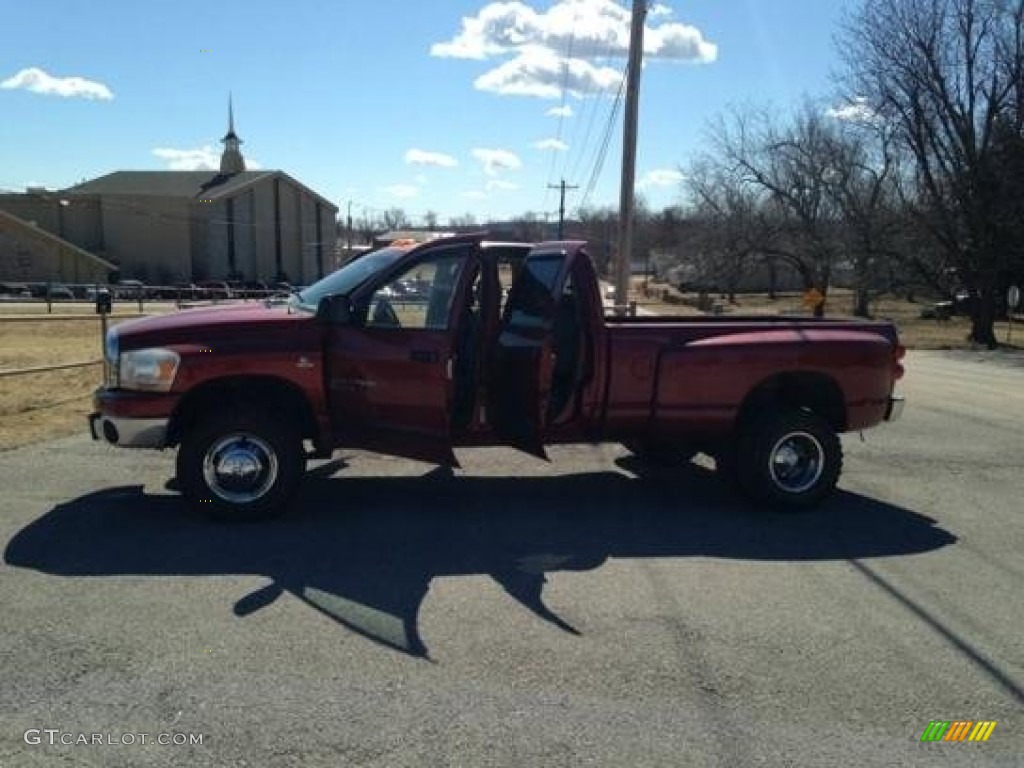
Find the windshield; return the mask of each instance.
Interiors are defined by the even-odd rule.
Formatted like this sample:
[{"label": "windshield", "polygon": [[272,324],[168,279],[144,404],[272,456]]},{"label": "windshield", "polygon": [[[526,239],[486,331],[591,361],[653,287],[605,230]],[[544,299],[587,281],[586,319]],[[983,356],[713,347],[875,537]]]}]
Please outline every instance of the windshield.
[{"label": "windshield", "polygon": [[368,254],[357,259],[293,296],[291,305],[314,313],[321,299],[329,295],[349,294],[358,286],[393,263],[408,250],[399,248],[387,248]]}]

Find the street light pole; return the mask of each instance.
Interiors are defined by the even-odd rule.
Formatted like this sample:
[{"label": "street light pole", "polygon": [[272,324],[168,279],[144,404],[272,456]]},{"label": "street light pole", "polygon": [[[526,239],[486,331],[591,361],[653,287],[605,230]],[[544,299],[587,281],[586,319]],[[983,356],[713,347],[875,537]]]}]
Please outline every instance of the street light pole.
[{"label": "street light pole", "polygon": [[633,235],[634,191],[637,134],[639,83],[642,65],[643,35],[646,12],[646,0],[633,0],[629,55],[626,76],[626,86],[622,165],[619,214],[620,218],[618,245],[615,264],[615,314],[625,316],[628,306],[629,274]]}]

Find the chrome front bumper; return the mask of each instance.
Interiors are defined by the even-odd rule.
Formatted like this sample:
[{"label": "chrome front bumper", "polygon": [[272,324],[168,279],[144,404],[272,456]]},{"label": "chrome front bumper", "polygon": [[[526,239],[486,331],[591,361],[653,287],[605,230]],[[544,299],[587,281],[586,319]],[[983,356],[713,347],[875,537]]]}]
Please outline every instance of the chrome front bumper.
[{"label": "chrome front bumper", "polygon": [[165,448],[168,420],[164,418],[149,419],[112,417],[99,413],[92,413],[88,419],[91,436],[95,440],[103,439],[113,445],[131,448]]},{"label": "chrome front bumper", "polygon": [[898,420],[901,418],[905,402],[905,398],[901,396],[891,396],[885,414],[885,421],[889,422]]}]

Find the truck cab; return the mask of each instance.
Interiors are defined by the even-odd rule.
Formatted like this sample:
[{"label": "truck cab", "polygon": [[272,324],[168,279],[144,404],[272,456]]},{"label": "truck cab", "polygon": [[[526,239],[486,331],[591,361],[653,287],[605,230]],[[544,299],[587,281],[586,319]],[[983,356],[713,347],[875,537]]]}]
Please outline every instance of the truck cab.
[{"label": "truck cab", "polygon": [[[601,310],[592,269],[578,244],[561,243],[538,247],[484,243],[472,237],[448,239],[395,262],[350,292],[337,293],[334,285],[315,286],[299,299],[325,323],[325,380],[332,435],[336,443],[446,464],[457,464],[452,448],[459,445],[508,444],[543,457],[546,428],[572,424],[581,437],[585,399],[595,403],[599,395],[593,375],[594,339],[585,329],[598,327],[601,315],[585,316],[586,308]],[[365,258],[367,269],[391,256],[386,250]]]}]

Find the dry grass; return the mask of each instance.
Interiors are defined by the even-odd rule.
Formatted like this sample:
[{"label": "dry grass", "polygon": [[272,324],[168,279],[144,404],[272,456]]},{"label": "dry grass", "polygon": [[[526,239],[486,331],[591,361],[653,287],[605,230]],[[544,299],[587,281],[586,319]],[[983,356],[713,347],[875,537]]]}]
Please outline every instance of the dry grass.
[{"label": "dry grass", "polygon": [[[86,428],[85,418],[90,409],[89,395],[100,384],[102,373],[101,366],[45,372],[0,378],[0,416],[5,427],[0,434],[0,450],[81,432]],[[95,317],[80,319],[13,320],[0,315],[0,371],[93,360],[101,358],[99,319]],[[119,318],[112,318],[111,325],[118,323]]]},{"label": "dry grass", "polygon": [[[903,297],[883,296],[871,303],[871,314],[874,319],[893,321],[897,326],[902,343],[909,348],[922,349],[949,349],[968,348],[972,345],[968,340],[970,321],[964,317],[953,317],[946,321],[921,318],[922,311],[932,306],[935,301],[926,299],[910,302]],[[764,294],[738,294],[735,303],[729,303],[726,298],[713,297],[726,314],[770,314],[807,313],[800,293],[781,293],[773,301]],[[691,307],[644,297],[641,280],[634,280],[635,295],[639,306],[654,314],[701,314]],[[848,290],[835,290],[830,293],[825,315],[832,317],[853,317],[853,295]],[[660,297],[665,289],[678,298],[679,293],[665,284],[651,284],[650,295]],[[1015,338],[1024,339],[1024,332],[1018,317],[1014,330]],[[997,335],[1002,342],[1005,338],[1006,322],[997,324]],[[684,298],[694,299],[693,294],[685,294]]]}]

